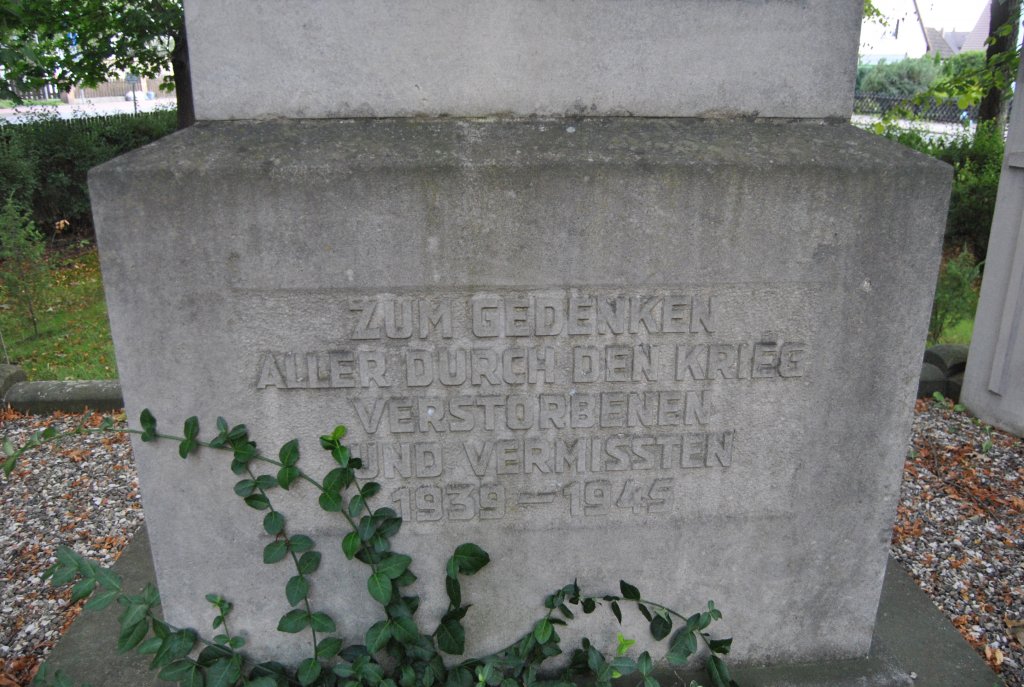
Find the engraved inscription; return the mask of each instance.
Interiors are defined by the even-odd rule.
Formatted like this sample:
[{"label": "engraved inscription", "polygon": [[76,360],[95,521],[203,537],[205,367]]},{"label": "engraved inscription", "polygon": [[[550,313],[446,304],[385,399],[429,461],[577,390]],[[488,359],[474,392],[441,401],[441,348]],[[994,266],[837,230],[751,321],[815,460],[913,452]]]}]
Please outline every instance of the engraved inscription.
[{"label": "engraved inscription", "polygon": [[737,327],[736,302],[711,289],[682,292],[654,289],[647,293],[572,290],[500,294],[484,293],[422,297],[387,295],[343,299],[329,344],[302,350],[262,350],[254,361],[254,388],[260,393],[338,393],[349,410],[350,450],[362,462],[359,477],[379,481],[389,502],[410,522],[423,524],[518,519],[540,511],[561,518],[665,517],[698,480],[732,468],[743,437],[729,409],[739,394],[768,385],[799,384],[812,373],[812,348],[806,331],[760,334]]}]

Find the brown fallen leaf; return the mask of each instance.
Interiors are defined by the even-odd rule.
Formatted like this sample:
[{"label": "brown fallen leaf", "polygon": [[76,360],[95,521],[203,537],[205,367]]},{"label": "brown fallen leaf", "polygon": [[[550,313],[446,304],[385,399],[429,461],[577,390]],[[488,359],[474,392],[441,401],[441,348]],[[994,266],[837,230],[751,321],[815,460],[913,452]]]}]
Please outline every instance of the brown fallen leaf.
[{"label": "brown fallen leaf", "polygon": [[1004,657],[1001,650],[987,645],[985,648],[985,657],[994,667],[998,667],[1002,664]]},{"label": "brown fallen leaf", "polygon": [[1007,619],[1005,619],[1005,624],[1007,628],[1008,634],[1022,646],[1024,646],[1024,620]]}]

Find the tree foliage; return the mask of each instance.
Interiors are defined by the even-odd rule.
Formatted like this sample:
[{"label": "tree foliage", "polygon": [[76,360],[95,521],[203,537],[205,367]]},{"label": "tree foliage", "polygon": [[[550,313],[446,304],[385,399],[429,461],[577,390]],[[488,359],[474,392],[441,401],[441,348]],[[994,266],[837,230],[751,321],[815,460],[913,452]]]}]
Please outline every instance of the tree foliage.
[{"label": "tree foliage", "polygon": [[940,73],[940,64],[935,60],[928,57],[910,58],[890,63],[883,60],[865,72],[860,80],[860,89],[864,92],[900,96],[911,96],[926,92]]},{"label": "tree foliage", "polygon": [[179,101],[179,124],[190,124],[192,108],[182,4],[180,0],[0,0],[0,54],[4,56],[5,91],[30,90],[49,84],[65,91],[75,86],[93,86],[127,72],[152,79],[171,66]]},{"label": "tree foliage", "polygon": [[[1006,103],[1013,93],[1012,89],[1020,59],[1020,50],[1017,46],[1022,0],[992,0],[990,14],[990,29],[985,53],[964,53],[945,61],[938,75],[925,90],[902,94],[911,99],[907,105],[919,105],[934,101],[955,100],[960,108],[979,107],[978,121],[1000,120],[1004,116]],[[888,20],[877,8],[872,0],[865,0],[864,18],[886,25]],[[891,110],[889,119],[911,116],[909,108]],[[858,73],[858,89],[868,91],[869,87],[864,84],[871,72]],[[871,87],[887,87],[885,83],[880,85],[869,81]]]}]

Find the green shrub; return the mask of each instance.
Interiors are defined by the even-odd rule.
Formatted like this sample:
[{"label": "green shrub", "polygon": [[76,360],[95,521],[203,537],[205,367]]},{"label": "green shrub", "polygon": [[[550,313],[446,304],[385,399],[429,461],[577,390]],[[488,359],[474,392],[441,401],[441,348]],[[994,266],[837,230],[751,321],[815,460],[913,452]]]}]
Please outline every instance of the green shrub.
[{"label": "green shrub", "polygon": [[38,320],[41,299],[49,280],[50,274],[44,255],[44,240],[29,216],[13,198],[9,196],[0,212],[0,283],[7,295],[7,299],[31,325],[35,336],[39,335]]},{"label": "green shrub", "polygon": [[981,265],[965,246],[958,254],[947,259],[941,267],[937,283],[929,328],[929,343],[937,343],[945,331],[965,319],[973,318],[978,302],[978,286]]},{"label": "green shrub", "polygon": [[159,111],[152,113],[62,120],[53,115],[39,115],[26,124],[0,125],[0,197],[13,196],[23,207],[31,209],[32,216],[38,227],[53,231],[58,222],[80,237],[91,237],[93,229],[86,179],[88,169],[174,131],[176,126],[176,113],[172,111]]},{"label": "green shrub", "polygon": [[887,137],[954,166],[954,180],[945,233],[947,247],[967,244],[976,256],[986,255],[1001,169],[1004,147],[1002,133],[991,123],[980,123],[974,133],[967,132],[952,138],[927,138],[917,131],[893,127],[884,132]]},{"label": "green shrub", "polygon": [[859,71],[857,82],[861,91],[866,93],[883,94],[895,96],[910,96],[927,91],[940,72],[940,66],[932,57],[923,57],[919,58],[908,58],[892,63],[882,60],[872,68]]}]

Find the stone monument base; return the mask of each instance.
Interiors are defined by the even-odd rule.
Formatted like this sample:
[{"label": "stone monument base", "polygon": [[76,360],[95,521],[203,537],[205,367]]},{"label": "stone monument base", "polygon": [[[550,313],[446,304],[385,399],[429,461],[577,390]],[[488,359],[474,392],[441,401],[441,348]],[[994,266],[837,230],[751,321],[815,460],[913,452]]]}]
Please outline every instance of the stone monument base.
[{"label": "stone monument base", "polygon": [[[942,615],[899,564],[890,559],[877,615],[871,653],[865,659],[759,667],[733,668],[733,677],[741,687],[890,687],[914,685],[918,687],[991,687],[1002,683]],[[133,654],[123,655],[116,652],[113,639],[117,633],[118,605],[99,612],[83,612],[50,654],[48,664],[50,671],[62,670],[76,680],[111,687],[165,687],[171,684],[159,680],[147,670],[149,658]],[[144,527],[114,566],[130,591],[155,581],[148,536]],[[688,685],[691,678],[706,685],[706,678],[699,674],[663,674],[658,676],[663,686]],[[743,643],[743,636],[737,636],[734,642]]]}]

